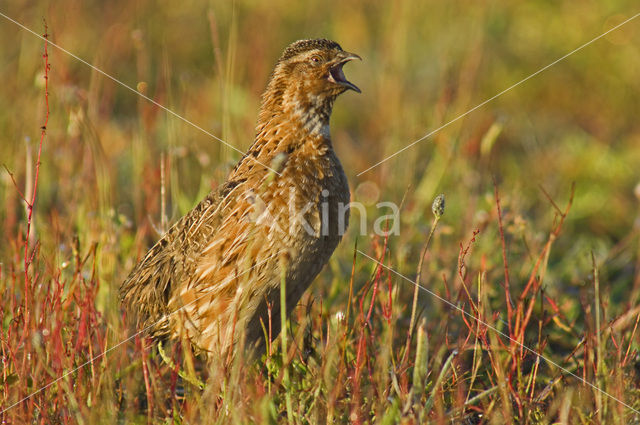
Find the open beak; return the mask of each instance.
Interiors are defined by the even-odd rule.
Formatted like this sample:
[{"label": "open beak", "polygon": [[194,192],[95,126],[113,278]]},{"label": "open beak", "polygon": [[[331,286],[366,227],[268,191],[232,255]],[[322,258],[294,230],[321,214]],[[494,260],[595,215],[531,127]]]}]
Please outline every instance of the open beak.
[{"label": "open beak", "polygon": [[355,59],[362,60],[361,57],[356,54],[348,52],[340,52],[336,57],[333,64],[330,69],[329,80],[335,83],[345,87],[349,89],[353,90],[358,93],[361,93],[361,90],[355,85],[347,80],[342,69],[345,63]]}]

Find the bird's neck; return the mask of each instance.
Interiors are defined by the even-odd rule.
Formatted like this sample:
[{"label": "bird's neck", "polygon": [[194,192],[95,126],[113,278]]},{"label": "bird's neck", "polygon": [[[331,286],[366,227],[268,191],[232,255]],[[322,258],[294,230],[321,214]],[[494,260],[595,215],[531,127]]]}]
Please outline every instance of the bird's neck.
[{"label": "bird's neck", "polygon": [[[296,87],[275,76],[270,82],[262,98],[262,105],[260,110],[256,127],[256,137],[253,144],[231,173],[231,178],[248,170],[255,164],[254,160],[263,165],[271,166],[279,154],[294,155],[299,158],[314,158],[323,157],[332,150],[329,128],[329,121],[335,97],[324,97],[308,95],[313,92],[304,87]],[[318,175],[322,174],[319,170]]]},{"label": "bird's neck", "polygon": [[311,136],[321,136],[330,141],[329,128],[329,123],[335,97],[331,96],[313,95],[311,90],[303,85],[297,86],[288,85],[283,87],[276,81],[271,81],[264,95],[256,129],[256,134],[263,133],[271,128],[282,126],[287,126],[290,132]]}]

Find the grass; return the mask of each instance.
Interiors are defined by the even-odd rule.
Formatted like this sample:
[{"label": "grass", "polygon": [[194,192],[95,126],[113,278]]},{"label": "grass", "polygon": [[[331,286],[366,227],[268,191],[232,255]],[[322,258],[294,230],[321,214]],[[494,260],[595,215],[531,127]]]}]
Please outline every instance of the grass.
[{"label": "grass", "polygon": [[[6,423],[312,423],[615,424],[640,423],[640,247],[638,229],[640,126],[637,119],[640,23],[633,21],[365,174],[358,173],[638,12],[633,2],[593,3],[545,2],[393,2],[376,4],[307,2],[163,3],[142,2],[78,3],[67,0],[54,3],[11,3],[0,10],[114,76],[242,150],[250,144],[261,91],[277,55],[291,40],[326,34],[366,59],[344,71],[364,92],[359,96],[348,94],[337,100],[332,125],[333,142],[347,171],[354,199],[366,204],[370,234],[376,217],[389,213],[375,204],[386,200],[401,204],[399,236],[358,236],[355,224],[288,322],[285,355],[279,339],[268,345],[269,355],[251,363],[243,354],[209,367],[186,347],[166,344],[161,353],[144,334],[132,337],[116,297],[119,284],[158,235],[224,179],[239,154],[68,56],[43,42],[0,16],[0,163],[0,251],[1,333],[0,418]],[[438,192],[447,195],[445,213],[434,222],[430,206]]]}]

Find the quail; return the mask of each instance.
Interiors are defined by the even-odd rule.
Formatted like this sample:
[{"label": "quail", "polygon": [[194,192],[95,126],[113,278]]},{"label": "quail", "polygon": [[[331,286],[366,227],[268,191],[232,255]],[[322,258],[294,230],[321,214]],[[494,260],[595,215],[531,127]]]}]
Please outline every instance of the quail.
[{"label": "quail", "polygon": [[359,88],[346,79],[342,69],[344,64],[361,57],[343,50],[338,43],[325,39],[298,40],[287,47],[277,62],[262,98],[254,142],[230,173],[226,181],[210,193],[192,210],[173,225],[135,267],[119,289],[124,307],[136,318],[138,329],[147,329],[155,338],[185,338],[199,351],[223,354],[236,347],[241,338],[247,346],[263,344],[268,322],[273,336],[280,332],[280,283],[284,279],[286,286],[286,315],[290,312],[329,259],[341,239],[348,222],[349,187],[346,176],[333,148],[328,126],[335,98],[349,90],[360,92]]}]

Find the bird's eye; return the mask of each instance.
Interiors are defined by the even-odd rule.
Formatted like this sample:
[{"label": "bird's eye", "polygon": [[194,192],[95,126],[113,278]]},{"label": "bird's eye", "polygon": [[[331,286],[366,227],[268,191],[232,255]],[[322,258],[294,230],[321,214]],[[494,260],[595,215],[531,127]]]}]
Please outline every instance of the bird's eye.
[{"label": "bird's eye", "polygon": [[311,62],[314,64],[318,64],[322,61],[321,60],[320,56],[316,55],[315,55],[311,57]]}]

